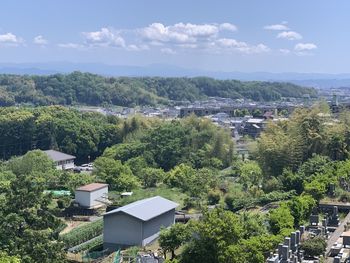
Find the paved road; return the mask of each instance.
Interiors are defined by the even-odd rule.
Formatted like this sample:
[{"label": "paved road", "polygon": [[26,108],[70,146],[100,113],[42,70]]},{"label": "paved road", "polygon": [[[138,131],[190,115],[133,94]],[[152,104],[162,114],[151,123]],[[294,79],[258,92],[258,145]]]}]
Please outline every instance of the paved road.
[{"label": "paved road", "polygon": [[[330,251],[332,246],[339,238],[343,232],[344,231],[344,227],[348,221],[349,223],[350,221],[350,211],[347,215],[336,230],[331,236],[327,242],[326,255],[328,255]],[[328,257],[330,258],[327,258],[327,263],[331,263],[333,262],[333,258],[332,257]]]}]

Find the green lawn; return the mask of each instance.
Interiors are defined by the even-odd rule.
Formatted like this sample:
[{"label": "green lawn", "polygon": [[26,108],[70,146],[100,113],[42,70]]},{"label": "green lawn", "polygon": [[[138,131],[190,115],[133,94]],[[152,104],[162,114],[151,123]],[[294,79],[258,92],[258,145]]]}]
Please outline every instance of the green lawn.
[{"label": "green lawn", "polygon": [[179,209],[183,208],[184,199],[186,196],[186,194],[182,193],[179,189],[175,188],[169,188],[164,185],[163,185],[156,187],[152,188],[140,189],[133,190],[133,195],[129,197],[126,197],[118,199],[117,202],[122,206],[138,200],[155,196],[160,196],[173,201],[179,204]]}]

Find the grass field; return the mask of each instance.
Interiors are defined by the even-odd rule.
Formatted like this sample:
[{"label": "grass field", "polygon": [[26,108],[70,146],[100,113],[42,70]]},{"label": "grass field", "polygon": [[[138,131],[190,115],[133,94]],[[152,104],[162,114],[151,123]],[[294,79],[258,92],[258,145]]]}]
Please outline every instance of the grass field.
[{"label": "grass field", "polygon": [[187,196],[178,189],[174,188],[169,188],[165,185],[161,185],[161,186],[153,188],[139,189],[133,191],[133,195],[129,197],[126,197],[119,199],[119,204],[122,205],[122,206],[138,200],[155,196],[160,196],[167,199],[171,200],[179,204],[179,208],[180,210],[182,206],[183,208],[184,198]]}]

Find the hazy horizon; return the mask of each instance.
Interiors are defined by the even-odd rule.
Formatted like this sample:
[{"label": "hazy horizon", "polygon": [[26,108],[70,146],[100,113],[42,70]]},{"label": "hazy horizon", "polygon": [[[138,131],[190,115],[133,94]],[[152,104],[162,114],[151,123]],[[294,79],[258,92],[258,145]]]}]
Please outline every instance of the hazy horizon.
[{"label": "hazy horizon", "polygon": [[[224,0],[219,3],[211,1],[201,1],[201,4],[181,0],[174,2],[135,0],[120,2],[106,0],[103,4],[92,1],[73,1],[63,0],[54,4],[43,0],[38,0],[33,3],[17,0],[4,0],[0,12],[0,64],[9,63],[53,63],[64,62],[84,64],[97,64],[145,67],[155,64],[211,72],[237,72],[250,73],[261,72],[284,73],[288,72],[309,73],[323,73],[341,74],[349,72],[348,67],[350,56],[347,45],[350,38],[345,32],[350,21],[347,11],[350,6],[350,2],[343,0],[335,2],[303,1],[284,2],[273,0],[263,2],[250,0],[240,2]],[[338,14],[328,20],[329,14]]]}]

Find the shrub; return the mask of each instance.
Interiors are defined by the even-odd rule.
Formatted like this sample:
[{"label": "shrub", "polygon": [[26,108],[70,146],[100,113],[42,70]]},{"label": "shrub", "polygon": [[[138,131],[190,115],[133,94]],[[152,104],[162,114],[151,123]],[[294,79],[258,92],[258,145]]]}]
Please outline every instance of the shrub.
[{"label": "shrub", "polygon": [[208,202],[210,205],[214,205],[219,203],[221,197],[220,192],[216,190],[213,190],[208,193]]},{"label": "shrub", "polygon": [[339,200],[339,201],[344,202],[350,202],[350,192],[344,192],[340,195]]},{"label": "shrub", "polygon": [[318,256],[324,253],[324,252],[326,248],[327,244],[324,238],[320,237],[315,237],[305,241],[301,244],[301,248],[302,248],[307,256],[314,257]]}]

